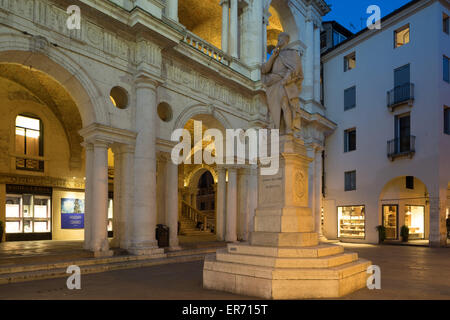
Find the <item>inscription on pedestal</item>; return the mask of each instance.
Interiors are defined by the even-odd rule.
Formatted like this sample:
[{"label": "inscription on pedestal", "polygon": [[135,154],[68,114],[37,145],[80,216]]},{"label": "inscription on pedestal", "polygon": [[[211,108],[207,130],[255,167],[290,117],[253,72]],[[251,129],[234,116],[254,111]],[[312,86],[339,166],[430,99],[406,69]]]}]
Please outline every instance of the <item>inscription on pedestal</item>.
[{"label": "inscription on pedestal", "polygon": [[259,189],[259,206],[272,206],[275,204],[280,204],[283,200],[283,174],[282,170],[279,170],[278,174],[270,176],[260,176]]}]

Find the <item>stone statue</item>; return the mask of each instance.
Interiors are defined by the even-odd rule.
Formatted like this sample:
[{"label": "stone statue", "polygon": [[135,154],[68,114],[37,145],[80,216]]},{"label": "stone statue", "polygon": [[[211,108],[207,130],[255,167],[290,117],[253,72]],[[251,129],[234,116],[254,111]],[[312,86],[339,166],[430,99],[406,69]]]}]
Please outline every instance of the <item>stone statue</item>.
[{"label": "stone statue", "polygon": [[[262,82],[266,88],[266,94],[269,111],[275,124],[275,129],[280,129],[282,134],[291,134],[294,128],[294,122],[296,111],[299,107],[299,96],[301,92],[303,79],[304,79],[301,59],[297,50],[289,48],[290,37],[289,34],[283,32],[279,34],[277,47],[275,48],[271,57],[261,68],[262,76]],[[283,117],[280,116],[282,111]]]}]

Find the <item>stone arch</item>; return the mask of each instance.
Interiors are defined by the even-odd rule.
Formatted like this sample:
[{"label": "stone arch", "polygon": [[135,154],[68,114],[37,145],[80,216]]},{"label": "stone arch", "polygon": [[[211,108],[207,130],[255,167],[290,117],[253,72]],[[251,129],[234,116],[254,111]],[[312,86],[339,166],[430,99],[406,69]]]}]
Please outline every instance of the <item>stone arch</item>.
[{"label": "stone arch", "polygon": [[82,120],[83,128],[92,123],[110,124],[108,112],[104,109],[106,105],[105,100],[100,91],[82,66],[56,47],[50,45],[46,39],[42,37],[33,37],[22,35],[0,34],[0,63],[13,63],[31,67],[42,72],[56,80],[71,96],[76,104]]},{"label": "stone arch", "polygon": [[300,33],[292,10],[289,6],[288,1],[280,0],[268,0],[265,9],[266,12],[268,12],[271,6],[277,13],[279,15],[280,21],[284,31],[288,33],[291,37],[291,41],[300,39]]},{"label": "stone arch", "polygon": [[400,232],[401,226],[405,225],[410,228],[410,237],[414,237],[417,239],[428,239],[429,235],[430,217],[429,195],[427,186],[423,181],[415,176],[412,176],[414,185],[412,190],[406,187],[406,176],[398,176],[385,183],[379,194],[379,212],[380,222],[385,226],[388,239],[400,239]]},{"label": "stone arch", "polygon": [[196,187],[201,176],[207,171],[209,171],[212,175],[214,179],[214,182],[217,183],[218,179],[218,174],[216,170],[211,166],[204,164],[200,165],[196,165],[198,166],[188,174],[185,178],[185,186],[190,187],[194,186]]},{"label": "stone arch", "polygon": [[196,116],[203,115],[208,115],[220,122],[224,129],[231,129],[232,127],[230,123],[222,113],[211,105],[198,104],[187,108],[183,111],[181,113],[175,121],[174,125],[173,130],[179,129],[184,127],[189,120]]}]

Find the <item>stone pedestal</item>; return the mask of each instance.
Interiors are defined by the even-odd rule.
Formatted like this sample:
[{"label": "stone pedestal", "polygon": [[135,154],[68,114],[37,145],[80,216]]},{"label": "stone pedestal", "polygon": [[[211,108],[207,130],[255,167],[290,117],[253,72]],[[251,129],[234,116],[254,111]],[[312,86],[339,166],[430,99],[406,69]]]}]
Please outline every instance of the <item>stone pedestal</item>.
[{"label": "stone pedestal", "polygon": [[251,234],[249,243],[229,244],[227,248],[217,251],[215,258],[206,259],[204,264],[203,283],[205,288],[262,298],[273,299],[330,298],[343,296],[366,286],[367,268],[371,263],[358,257],[356,253],[344,253],[343,246],[328,244],[319,244],[318,235],[314,230],[314,224],[311,210],[308,206],[308,165],[310,160],[306,155],[306,151],[302,141],[288,135],[280,138],[280,168],[277,175],[269,176],[259,175],[258,192],[258,204],[254,219],[254,230]]}]

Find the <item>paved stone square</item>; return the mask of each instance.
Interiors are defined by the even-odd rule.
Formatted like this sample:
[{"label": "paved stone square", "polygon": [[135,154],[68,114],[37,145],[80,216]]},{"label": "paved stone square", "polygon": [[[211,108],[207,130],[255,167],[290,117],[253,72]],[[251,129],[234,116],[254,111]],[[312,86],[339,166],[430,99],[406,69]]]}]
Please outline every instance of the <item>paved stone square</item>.
[{"label": "paved stone square", "polygon": [[[4,285],[0,286],[0,299],[162,299],[166,300],[191,299],[205,300],[228,299],[248,299],[252,298],[202,289],[202,261],[191,262],[136,269],[121,270],[82,276],[81,283],[82,290],[67,290],[66,285],[66,278],[61,278]],[[423,247],[386,245],[382,246],[351,244],[344,244],[346,251],[356,252],[363,258],[369,259],[381,268],[381,290],[374,290],[364,289],[343,298],[344,299],[450,299],[450,248],[443,248],[439,249]]]}]

